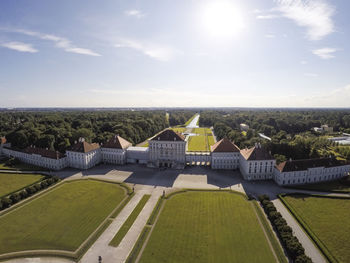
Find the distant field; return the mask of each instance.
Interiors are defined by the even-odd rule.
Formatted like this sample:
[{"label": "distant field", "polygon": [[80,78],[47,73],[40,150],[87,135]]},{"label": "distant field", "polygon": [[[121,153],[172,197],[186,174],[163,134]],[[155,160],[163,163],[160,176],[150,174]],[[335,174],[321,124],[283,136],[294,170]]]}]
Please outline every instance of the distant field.
[{"label": "distant field", "polygon": [[75,251],[124,198],[126,194],[123,188],[116,184],[109,183],[90,180],[81,180],[67,183],[66,183],[22,206],[1,216],[0,217],[0,254],[10,252],[26,250],[47,249],[53,249]]},{"label": "distant field", "polygon": [[240,195],[226,192],[187,192],[172,196],[166,203],[152,232],[149,240],[141,257],[140,262],[230,262],[251,263],[255,262],[264,263],[276,262],[263,231],[260,226],[252,205]]},{"label": "distant field", "polygon": [[0,197],[1,197],[8,194],[27,186],[39,181],[44,177],[42,175],[34,174],[27,174],[7,173],[0,173]]},{"label": "distant field", "polygon": [[349,245],[350,229],[349,219],[350,217],[350,199],[338,199],[318,197],[314,197],[297,195],[293,196],[288,195],[283,198],[294,210],[297,214],[311,230],[314,234],[325,246],[339,262],[350,262],[350,249]]},{"label": "distant field", "polygon": [[188,144],[188,151],[210,151],[210,146],[214,144],[215,144],[214,138],[212,134],[212,132],[210,128],[194,128],[193,130],[192,128],[192,133],[195,133],[200,135],[194,136],[190,136]]}]

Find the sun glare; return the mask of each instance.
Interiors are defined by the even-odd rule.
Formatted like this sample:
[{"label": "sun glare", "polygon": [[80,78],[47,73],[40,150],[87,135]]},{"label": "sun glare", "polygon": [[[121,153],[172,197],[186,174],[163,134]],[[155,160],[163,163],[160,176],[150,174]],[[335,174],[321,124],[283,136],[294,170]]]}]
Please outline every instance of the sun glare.
[{"label": "sun glare", "polygon": [[242,14],[237,5],[236,5],[230,1],[222,1],[210,1],[204,5],[201,11],[201,24],[204,29],[210,36],[214,37],[223,38],[227,38],[232,37],[238,34],[244,27],[244,23],[243,19]]}]

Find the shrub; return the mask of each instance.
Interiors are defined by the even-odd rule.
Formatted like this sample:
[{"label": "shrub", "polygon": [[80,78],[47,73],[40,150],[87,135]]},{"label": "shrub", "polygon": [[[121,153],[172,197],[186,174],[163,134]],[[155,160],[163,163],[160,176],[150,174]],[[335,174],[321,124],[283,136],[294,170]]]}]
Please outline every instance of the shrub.
[{"label": "shrub", "polygon": [[28,194],[26,190],[23,190],[19,193],[21,197],[21,199],[26,199],[24,198],[28,197]]},{"label": "shrub", "polygon": [[12,203],[12,200],[11,199],[7,197],[3,197],[2,200],[2,205],[3,209],[6,208],[10,207]]},{"label": "shrub", "polygon": [[30,186],[25,189],[29,195],[32,195],[37,192],[37,190],[34,186]]},{"label": "shrub", "polygon": [[312,263],[312,262],[311,258],[310,258],[304,254],[297,256],[295,260],[295,263]]},{"label": "shrub", "polygon": [[38,183],[33,186],[35,187],[37,191],[40,191],[42,188],[40,183]]},{"label": "shrub", "polygon": [[264,200],[261,202],[264,207],[269,204],[274,204],[270,201],[268,200]]},{"label": "shrub", "polygon": [[273,221],[277,219],[282,217],[280,213],[276,211],[273,211],[269,213],[268,216],[271,222],[272,221]]},{"label": "shrub", "polygon": [[269,204],[264,207],[267,212],[270,213],[268,212],[273,212],[277,211],[274,205],[273,204],[272,202],[271,204]]},{"label": "shrub", "polygon": [[44,181],[40,182],[41,188],[44,189],[48,187],[48,185],[47,180],[42,180]]},{"label": "shrub", "polygon": [[19,193],[15,193],[11,194],[9,198],[11,199],[12,203],[13,204],[14,204],[21,200],[21,197]]},{"label": "shrub", "polygon": [[261,202],[265,200],[270,200],[269,196],[265,194],[264,195],[260,195],[258,198],[260,202]]}]

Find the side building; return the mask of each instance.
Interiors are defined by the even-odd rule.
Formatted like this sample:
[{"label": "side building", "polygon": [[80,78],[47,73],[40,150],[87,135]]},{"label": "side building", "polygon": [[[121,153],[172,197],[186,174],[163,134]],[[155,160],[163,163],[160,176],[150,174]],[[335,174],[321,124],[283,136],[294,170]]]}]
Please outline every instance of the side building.
[{"label": "side building", "polygon": [[42,148],[34,147],[28,147],[24,149],[20,149],[10,148],[5,146],[2,151],[5,156],[10,157],[16,158],[25,163],[53,170],[59,170],[67,167],[67,161],[66,157],[62,153],[55,151]]},{"label": "side building", "polygon": [[239,165],[239,162],[240,150],[236,145],[226,138],[225,138],[212,145],[211,148],[211,168],[214,169],[230,169],[234,170],[238,169]]},{"label": "side building", "polygon": [[272,179],[274,172],[275,160],[267,150],[262,147],[260,143],[256,143],[255,146],[249,149],[242,149],[240,152],[240,158],[239,163],[240,171],[242,175],[245,180],[263,180]]},{"label": "side building", "polygon": [[276,166],[274,173],[274,179],[277,184],[282,185],[293,185],[313,183],[335,180],[344,177],[348,175],[350,171],[350,163],[343,162],[338,160],[334,158],[321,158],[317,159],[291,160],[283,162]]},{"label": "side building", "polygon": [[132,143],[124,139],[118,135],[115,135],[101,147],[102,160],[104,163],[115,164],[119,164],[121,165],[126,163],[126,152],[129,147],[132,146]]},{"label": "side building", "polygon": [[167,129],[162,132],[154,137],[149,141],[149,160],[148,167],[155,167],[159,168],[164,167],[168,168],[183,169],[185,166],[186,162],[185,158],[186,154],[186,144],[185,137],[181,134],[174,131],[170,129]]},{"label": "side building", "polygon": [[88,169],[96,165],[101,162],[102,158],[100,145],[97,143],[90,143],[86,142],[83,138],[80,138],[78,142],[73,145],[66,151],[68,166],[73,168],[82,169]]}]

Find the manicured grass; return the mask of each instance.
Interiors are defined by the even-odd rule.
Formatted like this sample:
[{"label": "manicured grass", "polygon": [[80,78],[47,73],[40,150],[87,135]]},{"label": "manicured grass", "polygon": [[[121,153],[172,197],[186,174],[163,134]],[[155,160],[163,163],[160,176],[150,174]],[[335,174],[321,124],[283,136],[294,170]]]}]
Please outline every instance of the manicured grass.
[{"label": "manicured grass", "polygon": [[207,136],[208,140],[209,146],[211,146],[215,144],[214,136],[212,135],[208,135],[208,138]]},{"label": "manicured grass", "polygon": [[75,251],[103,221],[123,199],[126,195],[125,190],[117,184],[110,183],[93,180],[81,180],[64,183],[46,194],[42,195],[18,208],[8,212],[0,217],[0,254],[10,252],[26,250],[45,249],[53,249]]},{"label": "manicured grass", "polygon": [[208,151],[207,141],[207,137],[203,135],[200,135],[196,136],[190,136],[188,143],[188,151]]},{"label": "manicured grass", "polygon": [[149,147],[149,142],[148,141],[146,142],[142,145],[140,146],[143,147]]},{"label": "manicured grass", "polygon": [[275,259],[254,211],[254,207],[241,195],[228,192],[206,192],[191,191],[174,195],[167,200],[163,209],[154,227],[149,240],[141,257],[140,262],[250,262],[275,262]]},{"label": "manicured grass", "polygon": [[320,243],[320,247],[325,246],[326,248],[334,258],[340,262],[350,262],[350,251],[349,247],[350,227],[349,221],[350,215],[350,199],[340,199],[323,197],[298,195],[288,195],[283,197],[284,201],[289,205],[299,218],[301,218],[302,222],[317,238],[316,242]]},{"label": "manicured grass", "polygon": [[0,197],[11,193],[17,190],[19,190],[23,188],[36,182],[39,182],[43,177],[42,175],[34,174],[27,174],[7,173],[0,173]]},{"label": "manicured grass", "polygon": [[150,197],[150,195],[144,195],[140,201],[137,205],[124,223],[109,244],[111,246],[117,247],[120,243],[129,230],[136,219],[149,199]]},{"label": "manicured grass", "polygon": [[0,163],[0,170],[15,170],[32,171],[48,171],[48,169],[41,167],[36,166],[23,163],[16,164],[15,166],[6,166],[5,163]]},{"label": "manicured grass", "polygon": [[314,184],[306,184],[308,185],[296,186],[292,188],[302,189],[306,189],[320,191],[325,191],[344,192],[350,192],[350,177],[346,178],[348,179],[337,180],[337,181],[326,182]]}]

